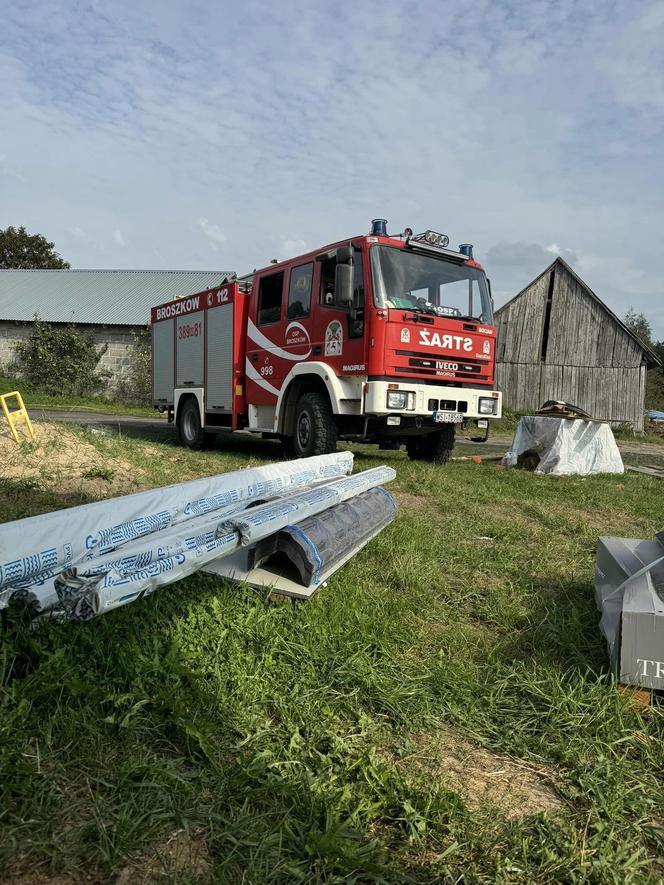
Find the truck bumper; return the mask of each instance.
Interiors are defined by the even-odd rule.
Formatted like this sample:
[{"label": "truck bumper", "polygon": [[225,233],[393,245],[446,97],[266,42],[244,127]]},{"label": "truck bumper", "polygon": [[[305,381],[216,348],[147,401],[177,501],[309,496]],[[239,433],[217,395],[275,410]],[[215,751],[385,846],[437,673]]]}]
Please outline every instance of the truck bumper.
[{"label": "truck bumper", "polygon": [[[462,388],[443,385],[431,385],[406,382],[370,381],[365,385],[364,404],[364,413],[373,416],[399,415],[405,417],[431,417],[433,412],[441,410],[459,412],[463,414],[465,419],[498,418],[502,417],[502,393],[487,388]],[[387,394],[395,390],[411,393],[415,396],[410,398],[413,404],[413,408],[396,409],[387,407]],[[480,400],[493,402],[495,411],[490,413],[486,411],[480,411]]]}]

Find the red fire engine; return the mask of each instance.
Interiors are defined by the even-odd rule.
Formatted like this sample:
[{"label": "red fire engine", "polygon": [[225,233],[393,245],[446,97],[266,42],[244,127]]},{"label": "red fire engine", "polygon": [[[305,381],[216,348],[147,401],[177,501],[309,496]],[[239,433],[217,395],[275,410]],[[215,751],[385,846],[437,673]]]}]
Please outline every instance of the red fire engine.
[{"label": "red fire engine", "polygon": [[388,236],[384,219],[374,220],[370,235],[358,236],[267,267],[242,278],[231,277],[217,287],[152,308],[153,402],[176,424],[181,441],[191,448],[201,448],[212,433],[243,430],[281,438],[294,455],[303,457],[333,451],[338,439],[372,442],[390,450],[404,444],[410,458],[442,462],[450,456],[457,426],[469,427],[472,436],[487,438],[489,419],[501,416],[501,394],[494,390],[496,330],[493,325],[491,291],[482,267],[473,260],[472,245],[450,250],[448,237],[430,230],[415,236],[409,228],[397,236]]}]

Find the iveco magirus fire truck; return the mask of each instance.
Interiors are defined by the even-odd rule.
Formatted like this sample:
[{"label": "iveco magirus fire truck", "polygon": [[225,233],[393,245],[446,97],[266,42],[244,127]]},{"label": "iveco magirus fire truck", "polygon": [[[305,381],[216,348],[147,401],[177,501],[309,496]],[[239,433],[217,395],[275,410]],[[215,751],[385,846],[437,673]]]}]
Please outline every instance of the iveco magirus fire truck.
[{"label": "iveco magirus fire truck", "polygon": [[404,444],[411,459],[446,462],[453,448],[456,427],[465,427],[475,439],[488,436],[488,420],[501,416],[501,394],[494,390],[496,337],[489,284],[469,245],[450,250],[448,237],[430,230],[415,236],[409,228],[397,236],[388,235],[385,220],[376,219],[369,235],[357,236],[266,267],[244,277],[231,276],[220,286],[157,306],[152,310],[153,404],[175,422],[182,443],[200,449],[212,434],[227,431],[248,431],[282,439],[292,454],[302,457],[334,451],[338,439],[372,442],[390,450]]}]

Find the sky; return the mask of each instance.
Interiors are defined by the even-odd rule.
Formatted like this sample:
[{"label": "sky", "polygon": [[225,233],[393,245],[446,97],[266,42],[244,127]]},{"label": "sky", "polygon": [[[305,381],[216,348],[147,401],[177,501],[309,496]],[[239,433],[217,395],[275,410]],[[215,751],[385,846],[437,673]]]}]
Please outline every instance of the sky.
[{"label": "sky", "polygon": [[647,314],[657,338],[664,339],[664,1],[579,0],[367,2],[170,1],[56,2],[16,0],[3,4],[0,49],[0,227],[23,225],[48,237],[73,267],[231,270],[241,273],[368,230],[372,217],[387,217],[390,231],[434,229],[448,234],[452,244],[471,242],[491,279],[497,306],[519,291],[559,254],[622,317],[630,306]]}]

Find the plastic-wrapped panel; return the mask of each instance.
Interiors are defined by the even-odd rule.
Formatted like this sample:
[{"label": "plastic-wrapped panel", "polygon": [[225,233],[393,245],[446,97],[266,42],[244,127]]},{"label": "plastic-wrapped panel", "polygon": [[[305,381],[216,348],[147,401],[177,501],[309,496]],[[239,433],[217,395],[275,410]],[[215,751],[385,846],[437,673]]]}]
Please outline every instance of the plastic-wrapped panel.
[{"label": "plastic-wrapped panel", "polygon": [[[13,595],[30,598],[41,609],[50,608],[56,596],[53,581],[66,571],[79,577],[102,576],[110,569],[137,571],[147,568],[160,570],[163,565],[160,561],[182,545],[191,532],[193,547],[204,542],[211,528],[204,520],[209,517],[213,526],[238,507],[292,493],[343,476],[352,470],[353,456],[349,451],[238,471],[79,506],[62,512],[54,512],[0,525],[0,610]],[[304,507],[302,501],[298,506],[292,505],[286,512]],[[270,517],[274,520],[273,507],[269,507]],[[277,529],[284,527],[276,520]],[[169,538],[175,531],[175,541]]]},{"label": "plastic-wrapped panel", "polygon": [[206,409],[216,409],[220,411],[232,411],[233,359],[233,304],[229,303],[209,310],[207,314],[207,368]]},{"label": "plastic-wrapped panel", "polygon": [[664,690],[664,546],[661,532],[655,541],[601,536],[598,540],[595,580],[596,601],[601,613],[600,629],[607,640],[612,667],[620,682],[648,689]]},{"label": "plastic-wrapped panel", "polygon": [[197,386],[203,386],[204,378],[204,351],[203,347],[204,337],[204,311],[197,312],[181,316],[176,319],[176,341],[177,353],[176,376],[176,386],[192,385]]},{"label": "plastic-wrapped panel", "polygon": [[166,320],[152,325],[153,380],[153,399],[173,403],[174,375],[174,343],[173,326],[174,320]]},{"label": "plastic-wrapped panel", "polygon": [[252,566],[261,566],[277,553],[285,554],[298,572],[303,586],[318,585],[322,573],[328,572],[344,559],[350,550],[356,550],[390,523],[396,515],[396,506],[392,497],[382,488],[376,487],[307,519],[296,525],[289,525],[284,529],[258,542],[253,551]]}]

